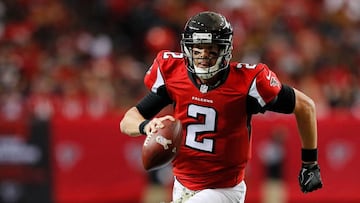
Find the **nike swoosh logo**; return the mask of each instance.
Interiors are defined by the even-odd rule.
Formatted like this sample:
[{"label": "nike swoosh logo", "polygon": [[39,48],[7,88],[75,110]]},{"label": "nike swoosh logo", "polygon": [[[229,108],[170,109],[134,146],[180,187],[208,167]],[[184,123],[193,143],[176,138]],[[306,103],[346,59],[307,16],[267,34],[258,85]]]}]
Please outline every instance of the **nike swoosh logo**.
[{"label": "nike swoosh logo", "polygon": [[266,77],[267,80],[270,80],[271,76],[271,72],[269,72],[269,73]]},{"label": "nike swoosh logo", "polygon": [[306,181],[304,185],[307,185],[314,177],[314,173],[312,172],[311,171],[308,175],[310,176],[307,181]]}]

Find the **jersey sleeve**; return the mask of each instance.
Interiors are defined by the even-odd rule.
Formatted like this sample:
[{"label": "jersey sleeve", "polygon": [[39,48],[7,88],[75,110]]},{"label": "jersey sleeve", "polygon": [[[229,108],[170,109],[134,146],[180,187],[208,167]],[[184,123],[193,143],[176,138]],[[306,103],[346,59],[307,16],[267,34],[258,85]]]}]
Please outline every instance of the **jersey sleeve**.
[{"label": "jersey sleeve", "polygon": [[159,94],[158,89],[165,86],[165,83],[164,78],[161,71],[161,67],[163,52],[159,52],[146,74],[144,78],[144,83],[147,88],[151,91],[156,94]]},{"label": "jersey sleeve", "polygon": [[281,89],[281,84],[275,73],[270,70],[267,65],[263,64],[259,64],[258,66],[260,66],[261,70],[256,76],[252,82],[249,93],[249,96],[255,98],[260,106],[263,107],[270,102],[277,96]]}]

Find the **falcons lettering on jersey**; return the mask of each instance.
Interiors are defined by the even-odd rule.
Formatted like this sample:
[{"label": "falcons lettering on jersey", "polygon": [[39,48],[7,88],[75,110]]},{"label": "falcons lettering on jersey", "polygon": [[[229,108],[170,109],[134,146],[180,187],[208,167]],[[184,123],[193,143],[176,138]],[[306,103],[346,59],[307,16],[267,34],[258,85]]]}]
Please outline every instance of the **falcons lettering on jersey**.
[{"label": "falcons lettering on jersey", "polygon": [[281,87],[281,83],[273,72],[264,64],[230,63],[229,73],[225,82],[216,88],[204,91],[201,86],[194,84],[188,75],[184,58],[181,53],[162,51],[157,56],[151,68],[145,76],[144,81],[147,88],[155,93],[160,94],[159,89],[163,87],[174,102],[174,116],[182,121],[183,142],[180,147],[178,156],[173,160],[173,171],[178,181],[191,190],[197,190],[208,188],[230,187],[241,182],[244,178],[245,166],[251,155],[251,132],[248,125],[251,117],[246,110],[248,98],[253,97],[263,107],[277,96]]}]

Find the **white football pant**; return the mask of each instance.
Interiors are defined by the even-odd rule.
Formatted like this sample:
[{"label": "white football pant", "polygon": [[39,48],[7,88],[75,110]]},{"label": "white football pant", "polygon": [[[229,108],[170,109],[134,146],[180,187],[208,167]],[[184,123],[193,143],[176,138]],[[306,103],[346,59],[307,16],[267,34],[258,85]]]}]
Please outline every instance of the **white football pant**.
[{"label": "white football pant", "polygon": [[237,185],[233,187],[229,188],[211,189],[207,189],[196,191],[189,190],[185,187],[179,182],[175,178],[173,190],[173,203],[230,203],[244,203],[246,191],[246,185],[244,181],[241,182]]}]

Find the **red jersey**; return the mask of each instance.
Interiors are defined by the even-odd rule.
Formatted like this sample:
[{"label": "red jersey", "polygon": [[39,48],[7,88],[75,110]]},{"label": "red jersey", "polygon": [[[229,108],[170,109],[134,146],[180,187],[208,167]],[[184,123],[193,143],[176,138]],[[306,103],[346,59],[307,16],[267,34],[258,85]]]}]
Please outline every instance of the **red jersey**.
[{"label": "red jersey", "polygon": [[165,87],[168,94],[174,103],[174,116],[182,121],[183,131],[183,142],[178,154],[173,163],[173,172],[179,182],[191,190],[199,190],[209,188],[216,188],[233,187],[244,179],[245,166],[251,156],[251,128],[250,124],[251,116],[248,112],[247,100],[250,96],[262,107],[275,98],[281,89],[281,85],[275,74],[264,64],[247,64],[234,62],[230,63],[229,72],[226,80],[216,88],[209,90],[206,85],[197,85],[190,79],[182,53],[162,51],[157,56],[144,79],[145,84],[153,93],[158,93],[159,87]]}]

